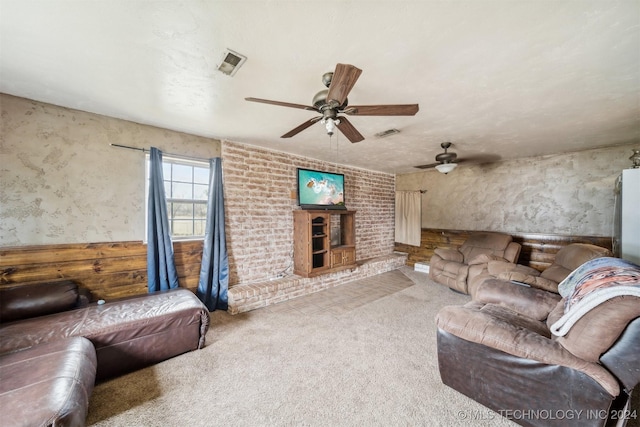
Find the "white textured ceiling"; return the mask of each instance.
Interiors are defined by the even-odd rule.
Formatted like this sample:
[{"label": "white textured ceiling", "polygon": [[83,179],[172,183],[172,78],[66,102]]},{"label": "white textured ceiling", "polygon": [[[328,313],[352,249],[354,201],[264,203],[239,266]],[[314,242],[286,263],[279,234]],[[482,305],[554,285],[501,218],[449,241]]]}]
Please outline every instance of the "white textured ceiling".
[{"label": "white textured ceiling", "polygon": [[[640,1],[589,0],[346,1],[286,1],[24,0],[0,0],[0,91],[17,96],[198,135],[258,145],[333,162],[393,173],[415,172],[414,165],[433,162],[442,141],[452,141],[459,158],[489,155],[504,159],[550,154],[640,141]],[[340,62],[354,65],[364,70],[348,98],[351,105],[418,103],[421,110],[413,117],[348,117],[366,139],[354,145],[340,134],[331,143],[320,122],[289,140],[278,137],[317,114],[309,111],[247,102],[245,96],[309,105],[314,94],[324,88],[320,77]],[[233,78],[216,71],[226,47],[249,57]],[[374,133],[397,127],[401,133],[380,140]]]}]

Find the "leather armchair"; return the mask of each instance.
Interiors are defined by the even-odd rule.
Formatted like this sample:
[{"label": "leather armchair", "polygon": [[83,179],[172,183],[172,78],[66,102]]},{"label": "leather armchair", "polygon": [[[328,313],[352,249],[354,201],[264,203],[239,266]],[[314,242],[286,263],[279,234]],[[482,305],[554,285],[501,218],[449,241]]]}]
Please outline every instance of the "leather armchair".
[{"label": "leather armchair", "polygon": [[485,271],[489,261],[500,261],[508,263],[516,263],[521,249],[520,244],[512,241],[512,236],[506,234],[489,232],[473,233],[459,248],[436,248],[430,262],[429,278],[456,291],[469,294],[468,284],[471,279]]},{"label": "leather armchair", "polygon": [[[439,370],[443,383],[519,424],[529,426],[605,426],[626,414],[632,416],[633,409],[628,406],[634,389],[640,380],[640,267],[633,266],[603,279],[594,274],[595,269],[586,271],[573,291],[559,295],[560,300],[554,305],[552,300],[545,300],[535,315],[520,310],[526,303],[512,309],[507,303],[497,304],[474,300],[462,306],[446,306],[436,315]],[[555,335],[557,325],[571,321],[571,328]],[[553,295],[549,292],[531,288],[540,295]],[[612,289],[618,289],[616,296],[611,297]],[[545,307],[554,308],[545,314]],[[577,295],[584,300],[581,306]],[[516,285],[514,289],[525,289]]]}]

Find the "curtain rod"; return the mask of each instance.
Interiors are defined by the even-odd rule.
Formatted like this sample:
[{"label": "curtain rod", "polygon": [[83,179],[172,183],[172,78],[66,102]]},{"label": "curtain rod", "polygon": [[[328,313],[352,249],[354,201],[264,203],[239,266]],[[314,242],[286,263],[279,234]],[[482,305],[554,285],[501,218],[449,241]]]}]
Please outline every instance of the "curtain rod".
[{"label": "curtain rod", "polygon": [[[209,160],[210,159],[199,158],[197,157],[187,156],[179,154],[167,153],[163,152],[163,154],[168,155],[166,156],[180,158],[187,160],[192,160],[204,162],[208,162]],[[135,150],[145,152],[150,152],[150,150],[145,148],[141,148],[122,145],[118,144],[110,143],[111,146],[133,150]]]},{"label": "curtain rod", "polygon": [[396,192],[420,192],[422,194],[426,193],[429,190],[423,189],[425,190],[422,189],[418,190],[396,190]]}]

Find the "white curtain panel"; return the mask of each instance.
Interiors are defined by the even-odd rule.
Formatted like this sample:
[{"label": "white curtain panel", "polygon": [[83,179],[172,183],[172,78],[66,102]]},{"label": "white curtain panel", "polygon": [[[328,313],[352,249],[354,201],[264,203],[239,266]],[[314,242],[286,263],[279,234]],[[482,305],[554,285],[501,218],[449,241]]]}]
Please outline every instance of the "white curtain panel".
[{"label": "white curtain panel", "polygon": [[395,201],[395,241],[401,243],[419,247],[421,236],[421,195],[420,191],[397,191]]}]

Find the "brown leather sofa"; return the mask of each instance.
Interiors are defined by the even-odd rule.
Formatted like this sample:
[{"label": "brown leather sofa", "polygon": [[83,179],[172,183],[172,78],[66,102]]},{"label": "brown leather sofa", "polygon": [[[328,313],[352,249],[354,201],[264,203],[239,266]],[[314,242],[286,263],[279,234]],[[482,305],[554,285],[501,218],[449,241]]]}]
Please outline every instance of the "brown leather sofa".
[{"label": "brown leather sofa", "polygon": [[513,272],[508,271],[508,267],[504,272],[500,271],[496,271],[498,279],[520,281],[529,284],[533,287],[556,293],[558,293],[558,284],[568,276],[573,271],[586,262],[596,258],[611,256],[611,252],[605,248],[590,244],[580,243],[574,243],[566,246],[558,251],[552,264],[539,274],[535,272],[522,274],[517,271]]},{"label": "brown leather sofa", "polygon": [[[0,387],[0,405],[3,409],[3,420],[14,420],[15,425],[83,425],[94,380],[102,380],[129,372],[204,346],[210,318],[208,310],[192,292],[184,288],[111,301],[102,304],[91,303],[74,282],[59,282],[0,289],[0,374],[2,381]],[[21,403],[41,401],[49,405],[47,411],[34,411],[30,405]],[[51,378],[43,382],[41,377],[33,372],[44,372]],[[61,390],[69,399],[59,400]]]},{"label": "brown leather sofa", "polygon": [[521,245],[512,241],[512,236],[507,234],[491,232],[478,232],[473,234],[458,248],[436,248],[430,262],[429,277],[433,280],[459,292],[467,294],[474,291],[468,288],[474,277],[483,273],[486,269],[488,261],[497,260],[508,263],[516,263],[520,253]]},{"label": "brown leather sofa", "polygon": [[13,352],[0,355],[0,406],[3,426],[83,426],[87,415],[89,400],[94,386],[96,367],[96,359],[95,350],[90,341],[82,337],[73,337],[36,345]]},{"label": "brown leather sofa", "polygon": [[[611,269],[605,280],[595,281],[596,271],[586,271],[581,278],[575,278],[577,270],[562,284],[563,288],[579,281],[582,290],[563,297],[547,290],[522,286],[494,279],[484,282],[477,292],[475,299],[465,305],[444,307],[436,316],[439,372],[444,383],[507,418],[525,426],[602,426],[615,424],[615,418],[633,414],[629,407],[630,397],[640,379],[640,268],[635,266],[631,275],[627,271]],[[598,286],[613,289],[635,289],[635,293],[620,293],[594,305],[576,317],[575,306],[566,302],[603,290]],[[573,319],[571,329],[555,336],[557,322],[563,319]],[[579,247],[567,251],[589,257],[592,248]],[[500,289],[509,291],[506,298],[498,298]],[[557,264],[566,264],[561,254]],[[596,257],[603,262],[616,259]],[[584,266],[596,262],[595,258]]]},{"label": "brown leather sofa", "polygon": [[[566,246],[559,250],[555,256],[553,263],[542,272],[527,266],[496,260],[489,261],[485,270],[471,280],[470,288],[473,299],[488,303],[506,305],[512,308],[519,307],[520,312],[540,320],[545,320],[548,309],[547,304],[556,304],[561,298],[558,293],[558,285],[574,270],[586,262],[595,258],[611,256],[611,252],[605,248],[590,244],[574,243]],[[533,314],[538,311],[542,314]]]}]

